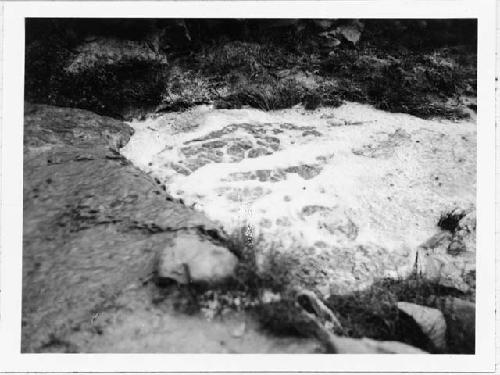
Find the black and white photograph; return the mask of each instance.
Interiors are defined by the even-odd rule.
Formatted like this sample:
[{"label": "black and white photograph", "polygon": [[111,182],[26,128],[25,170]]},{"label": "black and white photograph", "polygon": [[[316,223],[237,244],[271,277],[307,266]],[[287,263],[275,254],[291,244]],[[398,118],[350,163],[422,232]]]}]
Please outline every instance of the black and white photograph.
[{"label": "black and white photograph", "polygon": [[446,353],[475,354],[476,157],[476,101],[477,20],[469,19],[28,19],[25,25],[24,187],[22,330],[22,352],[117,353]]},{"label": "black and white photograph", "polygon": [[241,372],[263,371],[420,372],[488,371],[494,364],[494,205],[495,179],[494,68],[490,29],[495,30],[485,8],[466,1],[451,9],[444,1],[408,3],[406,9],[391,1],[367,3],[317,1],[239,2],[116,2],[92,3],[43,2],[4,6],[1,206],[0,355],[6,359],[0,371]]}]

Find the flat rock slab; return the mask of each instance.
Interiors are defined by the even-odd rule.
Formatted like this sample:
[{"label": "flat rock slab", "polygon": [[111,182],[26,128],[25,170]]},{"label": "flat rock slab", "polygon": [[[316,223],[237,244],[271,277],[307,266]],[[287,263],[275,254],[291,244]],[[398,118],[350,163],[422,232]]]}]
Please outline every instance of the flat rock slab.
[{"label": "flat rock slab", "polygon": [[25,118],[24,179],[22,346],[22,352],[61,351],[82,351],[82,342],[68,339],[71,334],[84,331],[89,335],[100,335],[91,323],[105,312],[126,309],[126,305],[114,303],[130,288],[141,288],[154,273],[156,256],[173,238],[175,231],[184,228],[201,228],[218,230],[216,226],[201,213],[167,200],[166,194],[156,182],[117,153],[113,149],[127,142],[131,129],[124,123],[81,110],[28,105]]}]

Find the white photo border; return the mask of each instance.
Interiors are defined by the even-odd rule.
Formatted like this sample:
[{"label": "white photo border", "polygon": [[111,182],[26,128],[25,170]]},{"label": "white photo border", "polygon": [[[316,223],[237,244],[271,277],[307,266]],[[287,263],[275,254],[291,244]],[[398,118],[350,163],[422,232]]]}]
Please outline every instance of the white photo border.
[{"label": "white photo border", "polygon": [[[0,371],[11,372],[271,372],[445,372],[453,373],[494,371],[495,361],[495,166],[495,0],[376,0],[354,1],[299,1],[209,1],[121,2],[117,1],[71,2],[4,2],[3,26],[4,36],[3,106],[1,178],[0,345]],[[476,355],[328,355],[187,354],[21,354],[22,247],[23,193],[23,167],[24,39],[24,20],[31,17],[106,18],[428,18],[478,18],[478,49],[477,180],[477,246]]]}]

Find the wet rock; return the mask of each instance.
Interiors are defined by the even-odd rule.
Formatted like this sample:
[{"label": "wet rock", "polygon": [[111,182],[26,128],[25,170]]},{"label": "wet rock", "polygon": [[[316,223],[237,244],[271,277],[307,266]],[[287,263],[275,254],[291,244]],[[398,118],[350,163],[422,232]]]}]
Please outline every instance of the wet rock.
[{"label": "wet rock", "polygon": [[308,180],[313,178],[317,176],[321,172],[322,168],[320,166],[314,165],[299,165],[297,171],[298,175],[304,179]]},{"label": "wet rock", "polygon": [[407,302],[398,302],[397,305],[398,309],[413,319],[418,325],[422,331],[428,338],[437,350],[443,352],[446,348],[446,322],[444,317],[440,310]]},{"label": "wet rock", "polygon": [[218,150],[211,150],[211,152],[205,152],[200,154],[199,157],[203,157],[213,162],[219,163],[222,162],[223,157],[223,153],[222,153]]},{"label": "wet rock", "polygon": [[282,181],[286,179],[286,174],[283,169],[279,168],[278,168],[271,171],[270,181],[273,182],[277,182]]},{"label": "wet rock", "polygon": [[287,173],[296,173],[305,180],[309,180],[314,177],[321,173],[321,167],[316,165],[302,164],[304,165],[297,165],[286,168],[285,171]]},{"label": "wet rock", "polygon": [[302,135],[303,137],[310,136],[319,137],[323,134],[318,131],[313,129],[314,130],[308,130],[303,132]]},{"label": "wet rock", "polygon": [[252,144],[249,142],[235,142],[230,145],[227,149],[227,154],[238,158],[238,161],[244,158],[245,156],[245,151],[251,148]]},{"label": "wet rock", "polygon": [[226,142],[217,140],[213,141],[212,141],[204,143],[203,146],[205,148],[221,148],[225,146],[226,144]]},{"label": "wet rock", "polygon": [[188,284],[192,282],[217,282],[229,277],[233,274],[235,268],[238,261],[237,257],[226,248],[213,243],[207,238],[194,231],[178,231],[171,244],[169,244],[159,253],[158,272],[158,277],[161,279],[174,280],[180,284]]},{"label": "wet rock", "polygon": [[256,158],[261,156],[270,154],[271,153],[264,148],[253,148],[255,149],[251,149],[248,153],[248,158]]},{"label": "wet rock", "polygon": [[197,155],[200,151],[200,147],[194,146],[189,146],[185,147],[182,147],[181,150],[182,153],[187,156],[193,156]]}]

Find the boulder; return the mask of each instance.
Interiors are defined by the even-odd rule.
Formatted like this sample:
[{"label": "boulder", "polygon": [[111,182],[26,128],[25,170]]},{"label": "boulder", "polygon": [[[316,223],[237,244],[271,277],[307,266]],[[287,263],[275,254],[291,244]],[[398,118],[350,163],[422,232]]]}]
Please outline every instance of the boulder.
[{"label": "boulder", "polygon": [[226,248],[215,243],[206,237],[193,230],[188,231],[178,231],[175,236],[172,242],[163,249],[160,254],[158,264],[158,277],[161,279],[174,280],[181,284],[187,284],[191,282],[215,282],[220,281],[232,275],[238,262],[238,258]]},{"label": "boulder", "polygon": [[446,348],[446,322],[444,317],[440,310],[407,302],[398,302],[397,306],[399,310],[413,319],[417,324],[425,335],[429,338],[436,350],[443,352]]}]

